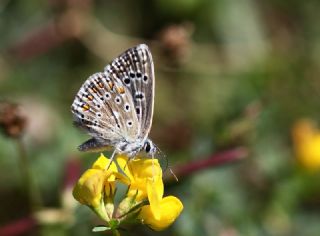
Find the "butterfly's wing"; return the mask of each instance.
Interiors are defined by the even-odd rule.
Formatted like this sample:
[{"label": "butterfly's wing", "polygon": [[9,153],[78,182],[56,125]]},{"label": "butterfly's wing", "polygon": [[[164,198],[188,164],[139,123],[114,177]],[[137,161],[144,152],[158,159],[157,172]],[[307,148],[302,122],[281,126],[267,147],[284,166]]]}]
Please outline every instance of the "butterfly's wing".
[{"label": "butterfly's wing", "polygon": [[109,149],[110,146],[114,146],[118,143],[124,140],[134,140],[138,137],[139,131],[138,120],[135,109],[134,103],[132,99],[131,92],[122,82],[122,78],[106,72],[101,72],[93,75],[88,78],[81,87],[76,96],[72,105],[72,113],[74,114],[75,124],[88,132],[93,138],[78,147],[82,151],[96,151]]},{"label": "butterfly's wing", "polygon": [[154,68],[152,56],[148,46],[144,44],[141,44],[127,50],[111,63],[105,67],[105,72],[109,74],[111,77],[120,78],[122,82],[130,92],[135,108],[135,112],[139,122],[139,131],[138,138],[145,139],[148,135],[151,128],[153,115],[155,83],[154,72]]}]

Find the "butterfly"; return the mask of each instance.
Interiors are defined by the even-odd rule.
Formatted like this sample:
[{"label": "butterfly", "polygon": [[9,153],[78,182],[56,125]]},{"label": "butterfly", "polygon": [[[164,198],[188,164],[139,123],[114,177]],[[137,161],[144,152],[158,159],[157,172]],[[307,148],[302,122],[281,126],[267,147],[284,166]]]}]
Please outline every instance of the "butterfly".
[{"label": "butterfly", "polygon": [[143,152],[153,157],[157,150],[156,146],[148,137],[152,125],[152,121],[154,104],[155,82],[153,59],[148,46],[144,44],[140,44],[125,51],[104,68],[104,72],[99,72],[92,75],[85,81],[76,95],[71,107],[74,118],[75,125],[85,130],[92,138],[82,144],[77,148],[81,151],[103,151],[113,149],[112,160],[115,154],[124,154],[132,158],[138,153]]}]

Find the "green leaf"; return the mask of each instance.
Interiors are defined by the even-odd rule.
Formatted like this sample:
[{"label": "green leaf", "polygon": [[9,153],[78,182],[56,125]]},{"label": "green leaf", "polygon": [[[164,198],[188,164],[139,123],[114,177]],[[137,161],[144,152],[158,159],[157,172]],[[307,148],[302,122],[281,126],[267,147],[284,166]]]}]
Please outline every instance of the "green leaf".
[{"label": "green leaf", "polygon": [[100,225],[102,226],[95,226],[92,230],[92,232],[100,232],[108,230],[112,229],[111,228],[106,226]]},{"label": "green leaf", "polygon": [[147,200],[145,200],[141,202],[140,203],[133,207],[127,212],[120,216],[120,218],[121,218],[137,210],[143,206],[149,204],[149,201]]},{"label": "green leaf", "polygon": [[109,223],[110,227],[112,230],[117,229],[119,225],[119,221],[115,219],[111,219],[108,223]]}]

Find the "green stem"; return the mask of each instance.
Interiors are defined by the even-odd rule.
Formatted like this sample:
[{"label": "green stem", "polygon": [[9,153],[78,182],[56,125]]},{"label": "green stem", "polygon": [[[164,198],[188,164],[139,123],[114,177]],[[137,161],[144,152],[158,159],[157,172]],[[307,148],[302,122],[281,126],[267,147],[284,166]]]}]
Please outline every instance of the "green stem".
[{"label": "green stem", "polygon": [[27,195],[29,198],[30,204],[32,211],[34,211],[40,208],[42,204],[41,205],[41,200],[40,193],[33,180],[32,175],[31,169],[27,156],[25,146],[22,141],[20,137],[17,140],[17,146],[19,154],[19,158],[20,170],[21,170],[24,188],[27,193]]},{"label": "green stem", "polygon": [[93,211],[103,220],[107,222],[111,221],[110,220],[110,219],[107,213],[103,203],[101,203],[100,206],[96,207],[92,207]]}]

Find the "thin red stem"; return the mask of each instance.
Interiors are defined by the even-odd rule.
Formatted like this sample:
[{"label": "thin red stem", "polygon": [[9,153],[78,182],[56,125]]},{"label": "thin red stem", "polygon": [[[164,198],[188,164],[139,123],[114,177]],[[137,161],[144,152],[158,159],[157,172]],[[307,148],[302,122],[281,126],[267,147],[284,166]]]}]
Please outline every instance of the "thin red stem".
[{"label": "thin red stem", "polygon": [[29,217],[25,217],[8,224],[0,227],[0,235],[12,236],[17,235],[23,235],[32,230],[36,226],[36,222],[33,218]]},{"label": "thin red stem", "polygon": [[[173,169],[173,171],[178,178],[182,178],[188,176],[189,176],[199,171],[206,169],[223,165],[242,159],[248,156],[248,151],[246,148],[242,147],[236,147],[238,148],[217,153],[210,156],[208,158],[196,160],[183,165],[177,166]],[[165,177],[165,179],[171,180],[173,176],[171,174]]]}]

